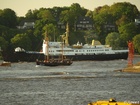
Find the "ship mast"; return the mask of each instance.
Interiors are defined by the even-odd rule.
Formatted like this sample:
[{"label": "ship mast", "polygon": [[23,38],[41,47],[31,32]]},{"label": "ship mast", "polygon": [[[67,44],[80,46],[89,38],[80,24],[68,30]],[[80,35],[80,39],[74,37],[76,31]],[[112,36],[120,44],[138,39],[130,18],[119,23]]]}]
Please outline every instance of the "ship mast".
[{"label": "ship mast", "polygon": [[63,43],[62,41],[62,62],[64,58],[63,57],[63,46],[64,48]]},{"label": "ship mast", "polygon": [[61,35],[63,41],[66,46],[70,45],[69,44],[68,38],[69,36],[69,23],[67,23],[66,26],[66,31],[64,35]]},{"label": "ship mast", "polygon": [[47,29],[45,33],[45,38],[46,48],[47,52],[46,50],[47,54],[47,56],[45,56],[45,58],[48,62],[49,58],[49,43],[48,45],[49,40],[47,32]]},{"label": "ship mast", "polygon": [[63,35],[61,36],[62,38],[62,57],[61,57],[63,61],[64,57],[63,55],[64,53],[63,49],[65,44],[66,47],[67,46],[69,45],[68,36],[69,38],[69,23],[67,22],[66,26],[66,30],[65,34],[67,35]]},{"label": "ship mast", "polygon": [[68,38],[69,36],[69,23],[67,21],[66,27],[66,31],[65,42],[66,46],[70,45],[69,44]]}]

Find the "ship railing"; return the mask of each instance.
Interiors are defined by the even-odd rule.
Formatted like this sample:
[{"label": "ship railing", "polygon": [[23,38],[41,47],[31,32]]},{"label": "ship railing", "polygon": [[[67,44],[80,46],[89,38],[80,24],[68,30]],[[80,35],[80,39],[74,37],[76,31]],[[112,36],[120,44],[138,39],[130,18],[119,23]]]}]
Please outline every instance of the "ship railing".
[{"label": "ship railing", "polygon": [[42,54],[43,52],[31,51],[26,51],[26,53],[35,54]]},{"label": "ship railing", "polygon": [[130,50],[114,50],[115,53],[126,53]]}]

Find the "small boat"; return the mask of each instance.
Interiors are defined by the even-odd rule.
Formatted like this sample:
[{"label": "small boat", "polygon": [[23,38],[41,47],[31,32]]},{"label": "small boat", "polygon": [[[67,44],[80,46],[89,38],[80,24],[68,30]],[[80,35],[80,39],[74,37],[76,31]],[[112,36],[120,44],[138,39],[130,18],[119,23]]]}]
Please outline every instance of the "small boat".
[{"label": "small boat", "polygon": [[109,99],[111,100],[105,101],[107,100],[93,102],[88,103],[88,105],[140,105],[140,101],[130,101],[118,102],[113,98]]},{"label": "small boat", "polygon": [[73,59],[69,59],[63,56],[63,41],[62,44],[61,42],[62,46],[61,52],[62,50],[61,58],[50,58],[49,53],[49,43],[48,45],[49,41],[47,34],[46,36],[44,44],[45,42],[46,44],[46,54],[44,60],[38,60],[37,58],[36,63],[36,65],[50,66],[62,66],[60,65],[66,66],[71,65],[73,63],[72,60]]},{"label": "small boat", "polygon": [[36,60],[36,64],[38,65],[49,66],[62,66],[60,65],[66,66],[71,65],[73,63],[72,60],[68,59],[62,59],[64,60],[58,59],[48,59],[50,60],[46,60],[40,61],[41,60]]},{"label": "small boat", "polygon": [[2,62],[0,65],[1,66],[11,66],[11,62]]}]

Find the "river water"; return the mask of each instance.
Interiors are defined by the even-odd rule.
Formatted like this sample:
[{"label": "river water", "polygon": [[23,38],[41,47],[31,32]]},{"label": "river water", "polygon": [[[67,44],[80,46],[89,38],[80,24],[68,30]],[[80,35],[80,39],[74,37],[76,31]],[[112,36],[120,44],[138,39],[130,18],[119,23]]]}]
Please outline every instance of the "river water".
[{"label": "river water", "polygon": [[[52,67],[40,66],[36,66],[35,62],[27,63],[28,62],[12,63],[12,67],[0,67],[0,105],[86,105],[90,102],[100,100],[107,100],[112,97],[119,101],[140,101],[140,74],[133,73],[115,72],[114,70],[122,69],[127,66],[127,60],[114,60],[110,61],[76,61],[70,66],[62,66]],[[140,57],[134,57],[134,63],[140,62]]]}]

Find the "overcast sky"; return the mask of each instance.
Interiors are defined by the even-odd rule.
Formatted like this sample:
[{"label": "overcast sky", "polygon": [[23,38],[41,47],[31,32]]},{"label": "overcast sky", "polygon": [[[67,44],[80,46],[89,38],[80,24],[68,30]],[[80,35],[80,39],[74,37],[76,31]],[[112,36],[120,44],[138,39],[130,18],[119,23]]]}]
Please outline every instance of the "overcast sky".
[{"label": "overcast sky", "polygon": [[10,8],[11,9],[15,11],[18,17],[19,16],[25,16],[25,15],[30,8],[32,10],[42,8],[40,7],[48,8],[50,7],[51,8],[55,6],[61,7],[65,6],[69,6],[73,3],[78,3],[83,7],[87,9],[93,10],[99,6],[101,6],[106,5],[106,4],[110,6],[111,5],[118,2],[130,2],[132,4],[137,6],[138,10],[140,10],[140,0],[0,0],[0,9]]}]

